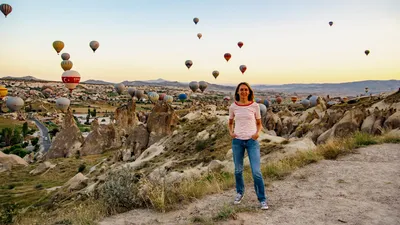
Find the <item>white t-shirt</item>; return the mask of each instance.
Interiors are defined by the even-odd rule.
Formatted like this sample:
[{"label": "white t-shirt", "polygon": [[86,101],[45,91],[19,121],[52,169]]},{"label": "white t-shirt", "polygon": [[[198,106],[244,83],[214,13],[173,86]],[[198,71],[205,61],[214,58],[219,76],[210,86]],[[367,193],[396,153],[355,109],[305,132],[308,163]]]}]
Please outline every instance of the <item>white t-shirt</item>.
[{"label": "white t-shirt", "polygon": [[234,119],[235,123],[234,128],[234,132],[237,136],[236,139],[246,140],[251,139],[252,135],[254,135],[257,131],[256,119],[261,119],[261,115],[259,106],[257,102],[252,102],[246,105],[240,105],[236,102],[231,104],[229,111],[229,119]]}]

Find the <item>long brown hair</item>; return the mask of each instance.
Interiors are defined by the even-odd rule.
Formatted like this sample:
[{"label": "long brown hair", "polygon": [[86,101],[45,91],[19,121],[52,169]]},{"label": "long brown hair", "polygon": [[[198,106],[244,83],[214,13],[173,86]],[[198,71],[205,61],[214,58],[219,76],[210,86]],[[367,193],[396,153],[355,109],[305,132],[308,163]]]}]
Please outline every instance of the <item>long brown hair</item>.
[{"label": "long brown hair", "polygon": [[248,83],[246,82],[242,82],[238,84],[236,88],[235,95],[235,99],[236,101],[240,101],[240,97],[238,93],[239,89],[240,86],[242,85],[246,85],[248,87],[250,94],[249,92],[248,99],[249,101],[253,101],[254,97],[254,93],[252,89]]}]

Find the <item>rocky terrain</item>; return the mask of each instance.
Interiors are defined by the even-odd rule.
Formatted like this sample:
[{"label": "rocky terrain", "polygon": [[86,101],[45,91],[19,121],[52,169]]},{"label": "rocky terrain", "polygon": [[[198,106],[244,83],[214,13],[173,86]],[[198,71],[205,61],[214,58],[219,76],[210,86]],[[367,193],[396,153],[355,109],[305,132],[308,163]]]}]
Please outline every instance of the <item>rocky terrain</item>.
[{"label": "rocky terrain", "polygon": [[[137,103],[131,100],[121,104],[115,109],[113,122],[109,124],[101,124],[95,119],[91,124],[91,132],[85,138],[77,125],[70,109],[63,117],[60,131],[55,135],[49,152],[33,153],[23,162],[13,156],[0,156],[0,163],[13,182],[25,182],[17,177],[27,177],[27,171],[23,176],[17,175],[17,171],[25,171],[30,168],[28,179],[43,179],[47,176],[55,178],[64,174],[58,182],[46,185],[46,189],[37,186],[35,190],[44,196],[28,207],[23,209],[24,213],[33,213],[37,210],[44,210],[48,217],[38,218],[39,223],[43,223],[43,218],[50,224],[57,222],[51,211],[57,212],[70,205],[83,204],[90,201],[105,201],[108,206],[106,214],[125,211],[129,209],[147,207],[165,210],[171,210],[165,200],[160,201],[156,195],[165,191],[157,192],[159,187],[178,188],[184,183],[208,178],[209,174],[219,174],[228,179],[233,170],[233,165],[230,144],[231,140],[227,132],[228,104],[217,104],[218,100],[210,98],[206,101],[193,100],[191,104],[177,108],[162,101],[157,102],[148,112],[136,111]],[[262,162],[266,163],[279,160],[291,155],[316,149],[319,145],[360,132],[370,135],[380,135],[392,132],[394,136],[399,135],[396,129],[400,128],[400,92],[382,95],[357,98],[351,101],[330,105],[326,103],[324,99],[319,97],[317,106],[304,108],[301,104],[271,104],[262,119],[264,129],[259,139],[261,144]],[[89,168],[81,167],[78,171],[66,173],[70,169],[69,165],[75,165],[80,160],[87,160]],[[177,193],[168,201],[182,204],[193,201]],[[18,219],[22,225],[27,223],[21,215]],[[75,174],[69,178],[66,174]],[[30,189],[30,195],[36,191]],[[6,198],[12,200],[12,195]]]}]

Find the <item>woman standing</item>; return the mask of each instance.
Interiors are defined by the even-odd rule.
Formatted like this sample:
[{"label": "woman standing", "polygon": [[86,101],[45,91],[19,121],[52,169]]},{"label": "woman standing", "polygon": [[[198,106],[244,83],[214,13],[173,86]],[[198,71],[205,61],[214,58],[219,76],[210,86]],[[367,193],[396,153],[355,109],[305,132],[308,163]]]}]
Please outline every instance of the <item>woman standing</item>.
[{"label": "woman standing", "polygon": [[235,167],[235,176],[237,196],[234,201],[234,204],[239,204],[243,198],[245,189],[243,174],[243,162],[245,150],[247,149],[249,159],[252,172],[252,176],[254,181],[254,186],[257,197],[261,204],[261,209],[268,210],[264,187],[264,183],[260,167],[260,147],[257,140],[262,127],[260,109],[258,104],[253,101],[254,93],[249,84],[245,82],[238,83],[235,93],[235,102],[230,105],[229,112],[229,121],[228,125],[230,136],[233,138],[232,143],[233,158]]}]

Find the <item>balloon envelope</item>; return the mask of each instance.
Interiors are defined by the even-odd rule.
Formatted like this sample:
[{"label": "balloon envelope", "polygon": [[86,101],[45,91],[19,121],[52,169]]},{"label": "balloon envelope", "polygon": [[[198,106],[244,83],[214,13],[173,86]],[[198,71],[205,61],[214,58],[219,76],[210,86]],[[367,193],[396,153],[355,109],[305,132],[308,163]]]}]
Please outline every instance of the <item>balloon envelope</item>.
[{"label": "balloon envelope", "polygon": [[53,47],[56,51],[58,54],[59,54],[64,47],[64,43],[61,41],[58,40],[53,42]]},{"label": "balloon envelope", "polygon": [[310,100],[310,104],[312,108],[313,107],[317,105],[317,102],[318,96],[312,95],[314,96],[311,96],[309,100]]},{"label": "balloon envelope", "polygon": [[72,61],[68,60],[64,60],[61,62],[61,66],[64,71],[71,70],[73,66],[73,65]]},{"label": "balloon envelope", "polygon": [[6,95],[7,97],[8,91],[8,90],[4,85],[0,85],[0,99],[3,99]]},{"label": "balloon envelope", "polygon": [[202,36],[202,34],[200,33],[198,33],[197,36],[200,40]]},{"label": "balloon envelope", "polygon": [[238,45],[240,49],[243,45],[243,42],[239,41],[241,42],[238,42]]},{"label": "balloon envelope", "polygon": [[185,93],[181,93],[180,95],[179,93],[178,99],[183,102],[187,99],[187,95]]},{"label": "balloon envelope", "polygon": [[136,98],[139,100],[143,98],[144,96],[144,91],[142,90],[136,90],[135,93]]},{"label": "balloon envelope", "polygon": [[212,72],[212,76],[213,75],[215,79],[219,76],[219,71],[216,70]]},{"label": "balloon envelope", "polygon": [[159,99],[159,95],[155,92],[150,92],[147,94],[149,98],[152,103],[157,103]]},{"label": "balloon envelope", "polygon": [[172,103],[173,101],[173,97],[170,95],[165,95],[163,101],[168,103]]},{"label": "balloon envelope", "polygon": [[8,14],[9,15],[12,11],[12,6],[8,4],[1,4],[0,7],[1,12],[3,13],[6,18]]},{"label": "balloon envelope", "polygon": [[266,98],[263,103],[264,103],[264,104],[268,109],[269,105],[269,102]]},{"label": "balloon envelope", "polygon": [[10,110],[14,112],[15,111],[17,111],[21,109],[24,105],[24,101],[19,97],[8,97],[6,101],[6,105]]},{"label": "balloon envelope", "polygon": [[189,70],[190,68],[193,64],[194,63],[190,60],[186,60],[185,63],[186,66]]},{"label": "balloon envelope", "polygon": [[62,111],[66,111],[70,105],[70,100],[67,98],[61,97],[63,98],[58,98],[56,101],[56,107]]},{"label": "balloon envelope", "polygon": [[199,87],[199,85],[197,81],[193,81],[189,83],[189,85],[190,89],[194,92],[196,92],[196,91]]},{"label": "balloon envelope", "polygon": [[260,112],[262,117],[266,115],[267,111],[267,107],[263,104],[258,104],[260,109]]},{"label": "balloon envelope", "polygon": [[299,103],[305,108],[306,108],[310,106],[310,101],[308,99],[304,99]]},{"label": "balloon envelope", "polygon": [[196,25],[199,21],[199,18],[195,17],[194,19],[193,17],[193,21]]},{"label": "balloon envelope", "polygon": [[62,60],[69,60],[70,58],[70,54],[68,53],[62,53],[61,56]]},{"label": "balloon envelope", "polygon": [[90,42],[89,45],[90,47],[93,51],[94,53],[99,47],[99,42],[94,40]]},{"label": "balloon envelope", "polygon": [[229,53],[226,53],[225,52],[224,57],[228,63],[229,59],[230,61],[231,55],[230,53]]},{"label": "balloon envelope", "polygon": [[81,76],[80,75],[77,71],[71,70],[67,70],[69,71],[65,71],[62,75],[62,80],[66,87],[72,92],[73,88],[74,90],[78,84],[79,84]]},{"label": "balloon envelope", "polygon": [[370,52],[369,50],[365,50],[365,54],[368,56]]},{"label": "balloon envelope", "polygon": [[247,69],[246,65],[241,65],[239,68],[242,73],[243,75],[244,73]]},{"label": "balloon envelope", "polygon": [[121,95],[125,89],[125,85],[123,83],[119,83],[115,85],[115,89],[118,94]]},{"label": "balloon envelope", "polygon": [[208,86],[207,82],[203,81],[200,81],[199,84],[199,88],[203,93],[204,91]]},{"label": "balloon envelope", "polygon": [[332,26],[333,24],[332,20],[331,22],[330,20],[329,25]]},{"label": "balloon envelope", "polygon": [[128,94],[132,97],[136,96],[135,95],[135,88],[131,87],[129,87],[128,90]]}]

